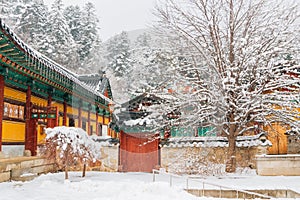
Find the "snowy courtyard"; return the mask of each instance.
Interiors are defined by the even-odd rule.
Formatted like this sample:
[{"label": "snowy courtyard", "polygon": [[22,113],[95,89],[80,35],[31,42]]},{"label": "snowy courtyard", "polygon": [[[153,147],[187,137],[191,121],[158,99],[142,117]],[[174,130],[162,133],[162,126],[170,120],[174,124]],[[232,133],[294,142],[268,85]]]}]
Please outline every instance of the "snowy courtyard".
[{"label": "snowy courtyard", "polygon": [[[93,200],[149,200],[180,200],[209,199],[207,198],[193,196],[183,190],[186,186],[186,179],[183,177],[172,177],[172,187],[170,187],[170,175],[166,174],[160,174],[155,177],[156,181],[153,183],[153,174],[147,173],[115,173],[93,172],[88,172],[85,178],[80,177],[81,173],[74,172],[70,174],[70,179],[65,182],[63,173],[51,174],[43,175],[29,182],[12,182],[0,183],[1,200],[21,199],[24,200],[48,200],[52,199],[59,200],[68,200],[73,199],[80,200],[84,200],[88,199]],[[290,189],[300,193],[300,177],[285,177],[281,176],[277,177],[265,177],[249,174],[251,175],[240,175],[217,177],[207,177],[203,180],[202,178],[197,178],[197,181],[189,181],[189,188],[202,188],[202,181],[217,184],[238,189]]]}]

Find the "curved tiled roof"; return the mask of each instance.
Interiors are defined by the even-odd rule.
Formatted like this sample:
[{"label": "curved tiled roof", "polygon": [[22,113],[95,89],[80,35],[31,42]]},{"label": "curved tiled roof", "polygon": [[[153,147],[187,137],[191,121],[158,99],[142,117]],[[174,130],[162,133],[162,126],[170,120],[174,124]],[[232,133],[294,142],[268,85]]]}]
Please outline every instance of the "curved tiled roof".
[{"label": "curved tiled roof", "polygon": [[[96,90],[88,84],[84,82],[79,80],[79,75],[71,71],[42,54],[35,50],[25,43],[3,22],[0,17],[0,40],[5,40],[8,46],[12,48],[9,51],[0,49],[0,54],[4,56],[14,62],[19,63],[21,59],[24,63],[32,61],[33,62],[28,64],[33,65],[36,67],[40,66],[44,66],[49,69],[54,71],[58,75],[64,77],[63,79],[67,79],[70,80],[75,88],[79,88],[78,91],[86,91],[101,98],[106,104],[110,103],[112,100],[103,95],[101,92]],[[61,87],[65,87],[62,82],[56,82],[56,84],[61,85]],[[50,77],[48,77],[38,74],[46,79]],[[21,66],[23,64],[18,64]],[[18,59],[15,57],[18,56]]]},{"label": "curved tiled roof", "polygon": [[104,75],[106,74],[88,74],[86,75],[78,75],[78,79],[83,82],[95,91],[99,92],[104,95],[106,89],[108,89],[111,97],[112,98],[110,87],[109,79]]}]

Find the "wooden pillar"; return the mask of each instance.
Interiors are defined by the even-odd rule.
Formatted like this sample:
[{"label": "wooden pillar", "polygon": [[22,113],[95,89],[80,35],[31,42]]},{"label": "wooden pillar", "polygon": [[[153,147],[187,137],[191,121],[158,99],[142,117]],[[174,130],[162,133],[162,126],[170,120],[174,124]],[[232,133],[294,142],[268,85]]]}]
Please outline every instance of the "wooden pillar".
[{"label": "wooden pillar", "polygon": [[91,106],[89,103],[88,110],[88,128],[87,129],[88,135],[89,135],[93,134],[91,133],[91,129],[90,126],[91,128],[90,114],[91,110],[90,112],[91,108]]},{"label": "wooden pillar", "polygon": [[112,138],[112,132],[109,126],[109,125],[111,121],[111,117],[109,115],[108,120],[108,125],[107,123],[108,129],[107,127],[108,132],[108,136],[111,136]]},{"label": "wooden pillar", "polygon": [[2,150],[2,125],[4,109],[4,85],[5,83],[4,78],[1,74],[0,77],[0,153]]},{"label": "wooden pillar", "polygon": [[96,111],[96,135],[99,135],[99,121],[98,123],[99,116],[99,112],[98,114],[99,110],[97,106]]},{"label": "wooden pillar", "polygon": [[[48,95],[47,106],[48,113],[50,110],[50,109],[52,102],[52,96],[50,92]],[[53,128],[52,122],[51,124],[52,119],[48,119],[47,122],[47,127],[52,127]]]},{"label": "wooden pillar", "polygon": [[[102,131],[101,135],[103,136],[103,131],[105,123],[105,111],[104,109],[102,116],[102,130],[100,131]],[[107,132],[106,131],[105,136],[108,136],[108,132]],[[105,129],[108,131],[107,128]]]},{"label": "wooden pillar", "polygon": [[63,126],[66,126],[67,122],[67,100],[64,100],[63,105]]},{"label": "wooden pillar", "polygon": [[104,109],[102,116],[102,125],[105,125],[105,111]]},{"label": "wooden pillar", "polygon": [[26,110],[25,129],[25,150],[29,150],[31,151],[31,155],[34,156],[36,155],[37,145],[37,138],[36,123],[34,119],[31,119],[31,111],[32,107],[31,98],[31,86],[28,86],[26,94]]},{"label": "wooden pillar", "polygon": [[79,101],[78,110],[78,127],[81,128],[82,128],[82,103],[83,102]]}]

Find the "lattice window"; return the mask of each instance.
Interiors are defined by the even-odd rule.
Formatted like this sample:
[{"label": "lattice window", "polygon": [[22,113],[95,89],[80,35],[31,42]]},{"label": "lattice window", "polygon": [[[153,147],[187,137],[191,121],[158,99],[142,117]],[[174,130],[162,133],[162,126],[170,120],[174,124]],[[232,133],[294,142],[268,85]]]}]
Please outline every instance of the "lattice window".
[{"label": "lattice window", "polygon": [[6,102],[4,104],[4,117],[12,118],[15,119],[19,119],[24,120],[24,106],[14,104]]}]

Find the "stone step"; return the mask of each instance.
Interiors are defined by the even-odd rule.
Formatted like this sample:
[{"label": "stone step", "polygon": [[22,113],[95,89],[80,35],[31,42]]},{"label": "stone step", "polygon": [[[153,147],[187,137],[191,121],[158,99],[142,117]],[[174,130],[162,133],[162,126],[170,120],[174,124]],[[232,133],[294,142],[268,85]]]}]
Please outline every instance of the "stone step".
[{"label": "stone step", "polygon": [[56,165],[52,162],[43,158],[35,157],[17,157],[15,158],[10,158],[0,159],[0,182],[8,181],[12,180],[19,181],[24,181],[31,180],[40,174],[58,171],[56,169]]},{"label": "stone step", "polygon": [[3,182],[10,181],[11,177],[11,172],[0,172],[0,183]]},{"label": "stone step", "polygon": [[26,181],[30,181],[39,176],[36,174],[25,174],[19,177],[15,177],[10,180],[16,181],[20,181],[25,182]]}]

